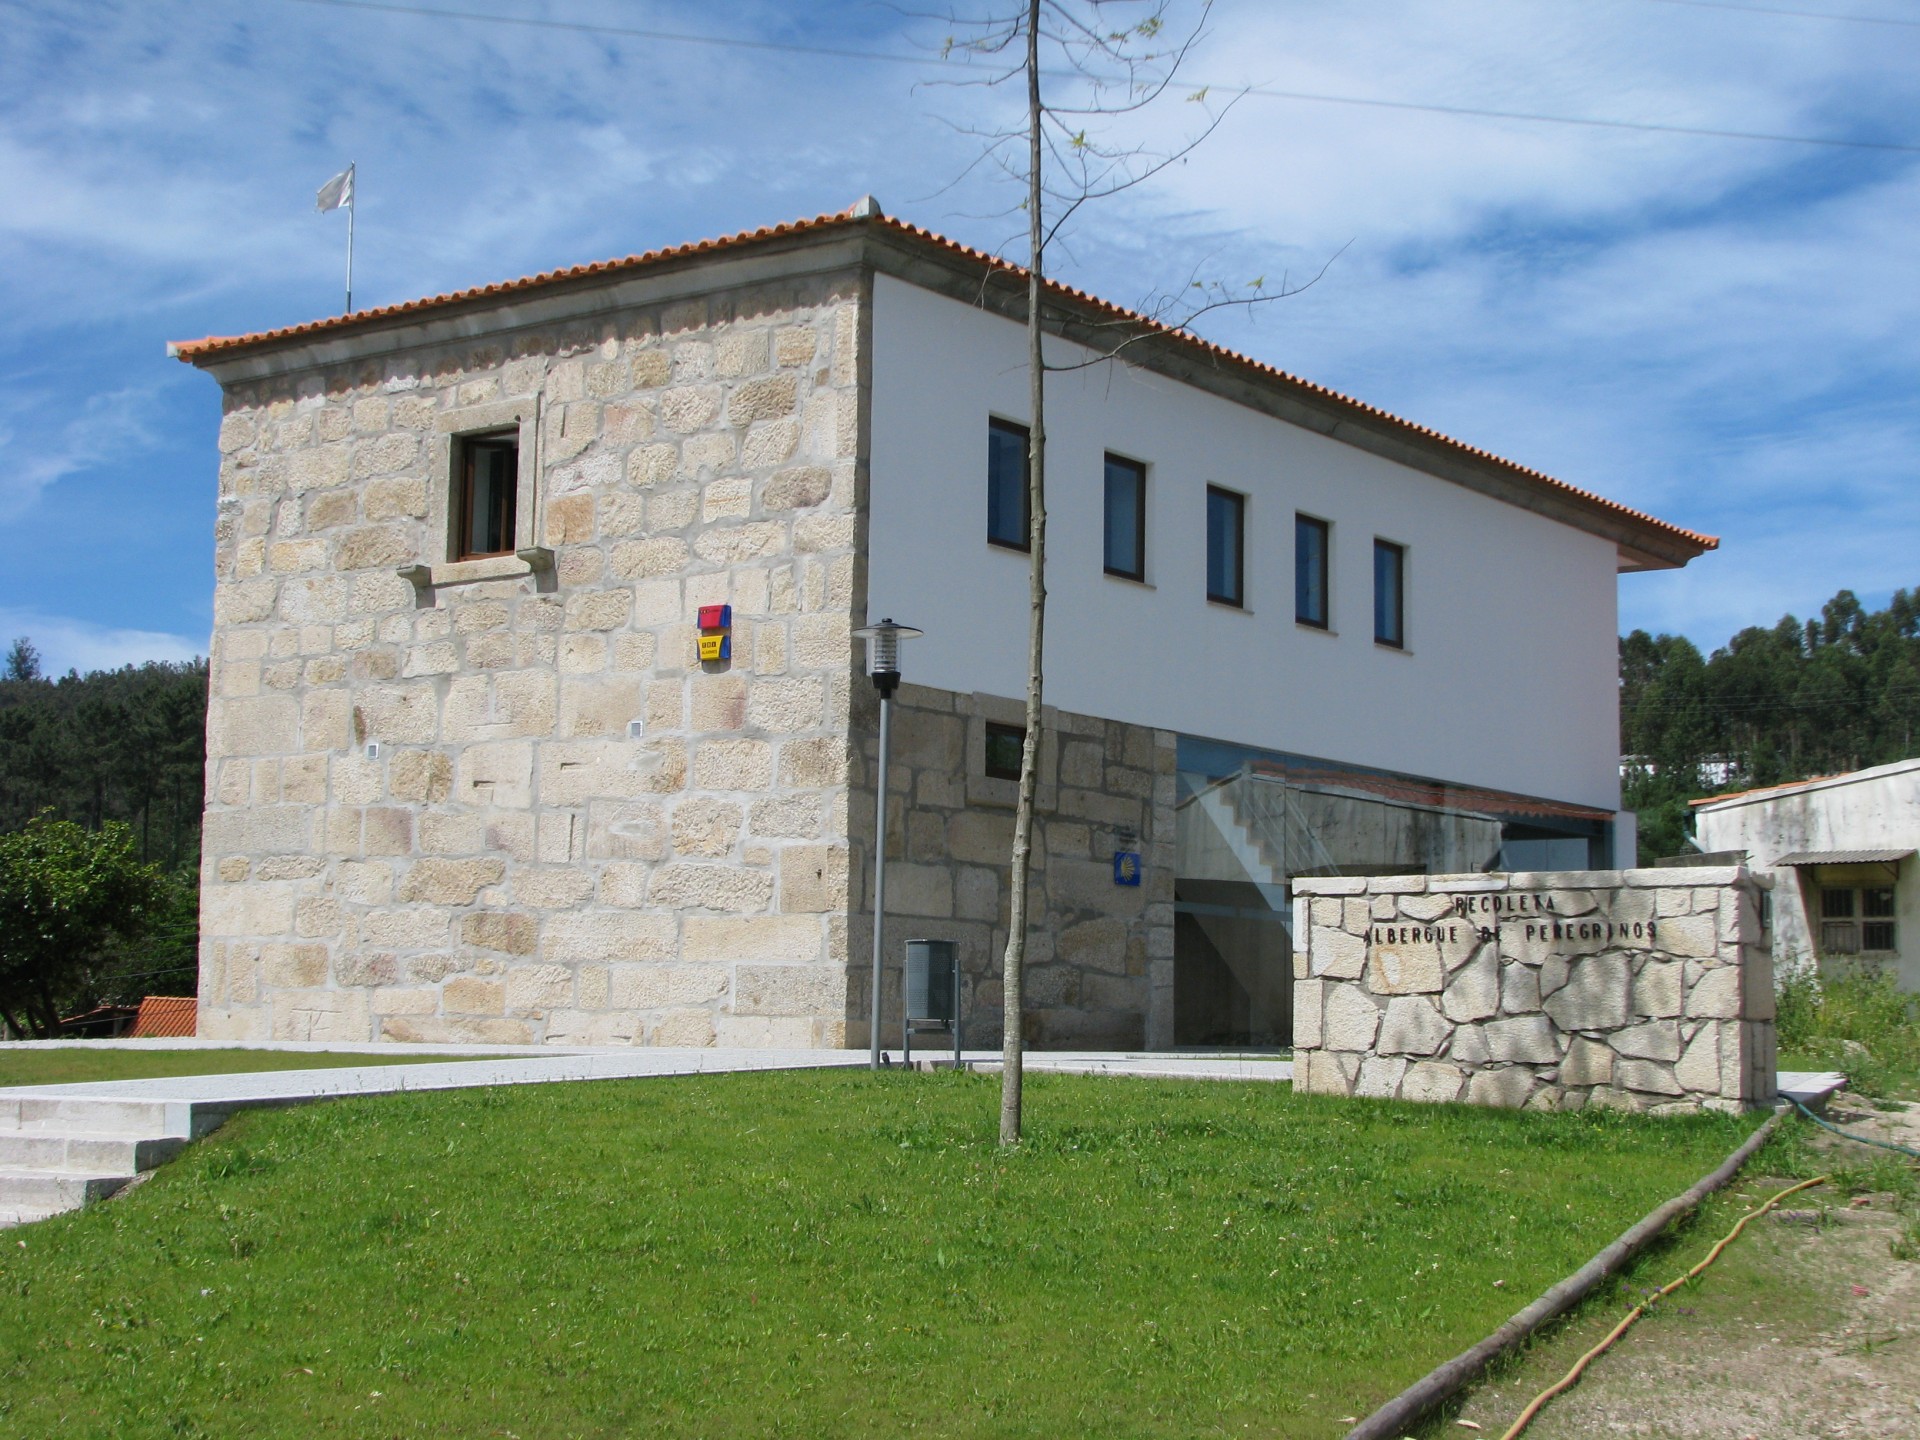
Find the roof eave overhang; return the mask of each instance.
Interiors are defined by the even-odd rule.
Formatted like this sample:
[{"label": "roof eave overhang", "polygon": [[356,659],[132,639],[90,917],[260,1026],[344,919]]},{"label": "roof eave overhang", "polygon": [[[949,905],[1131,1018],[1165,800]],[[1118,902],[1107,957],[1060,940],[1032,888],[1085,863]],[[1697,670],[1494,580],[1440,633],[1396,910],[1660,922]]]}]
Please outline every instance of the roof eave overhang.
[{"label": "roof eave overhang", "polygon": [[169,355],[210,373],[223,387],[377,360],[421,348],[477,339],[504,339],[515,334],[588,319],[612,310],[689,300],[722,291],[838,273],[858,274],[864,262],[865,238],[858,227],[850,225],[768,237],[754,245],[727,251],[668,255],[641,264],[555,278],[535,285],[464,296],[389,315],[373,315],[349,327],[322,329],[310,334],[270,334],[246,343],[173,342],[168,345]]},{"label": "roof eave overhang", "polygon": [[[375,361],[419,348],[481,338],[500,339],[629,307],[656,304],[814,275],[872,270],[1016,320],[1025,318],[1026,272],[890,219],[836,216],[709,247],[698,247],[487,290],[301,333],[272,333],[240,343],[214,340],[168,344],[169,354],[206,371],[225,386]],[[1679,568],[1719,542],[1642,516],[1178,332],[1159,327],[1088,297],[1054,290],[1049,297],[1048,329],[1070,341],[1106,351],[1125,340],[1125,360],[1281,420],[1609,540],[1616,546],[1620,571]]]},{"label": "roof eave overhang", "polygon": [[[1287,422],[1605,538],[1615,544],[1620,572],[1680,568],[1719,542],[1641,518],[1450,441],[1414,429],[1367,408],[1245,360],[1233,358],[1191,336],[1140,323],[1117,323],[1112,309],[1056,293],[1049,297],[1049,330],[1098,351],[1127,341],[1126,360]],[[874,228],[869,262],[881,273],[1021,321],[1025,317],[1026,272],[1015,267],[990,270],[940,242],[899,227]]]}]

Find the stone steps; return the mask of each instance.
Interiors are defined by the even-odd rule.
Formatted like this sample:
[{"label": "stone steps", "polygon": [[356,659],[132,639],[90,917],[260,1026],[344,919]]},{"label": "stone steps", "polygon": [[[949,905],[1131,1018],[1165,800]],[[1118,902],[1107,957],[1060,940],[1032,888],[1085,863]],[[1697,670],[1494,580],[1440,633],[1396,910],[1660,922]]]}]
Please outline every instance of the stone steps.
[{"label": "stone steps", "polygon": [[0,1174],[20,1168],[95,1173],[133,1174],[150,1170],[174,1157],[187,1142],[185,1137],[45,1131],[0,1132]]},{"label": "stone steps", "polygon": [[191,1139],[209,1132],[225,1118],[223,1110],[183,1102],[62,1095],[38,1097],[16,1095],[0,1101],[0,1228],[27,1224],[107,1198],[179,1153]]},{"label": "stone steps", "polygon": [[9,1206],[0,1205],[0,1230],[19,1225],[31,1224],[63,1212],[66,1207],[57,1208]]},{"label": "stone steps", "polygon": [[0,1208],[41,1209],[56,1211],[74,1209],[111,1195],[131,1182],[135,1177],[129,1174],[102,1174],[21,1167],[9,1167],[0,1171]]}]

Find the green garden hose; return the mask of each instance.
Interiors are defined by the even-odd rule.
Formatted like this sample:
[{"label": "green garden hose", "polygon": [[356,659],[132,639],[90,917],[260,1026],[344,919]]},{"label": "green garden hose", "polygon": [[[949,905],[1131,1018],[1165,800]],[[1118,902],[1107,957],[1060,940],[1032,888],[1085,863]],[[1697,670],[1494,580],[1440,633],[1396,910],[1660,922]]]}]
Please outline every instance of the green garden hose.
[{"label": "green garden hose", "polygon": [[1851,1133],[1829,1122],[1814,1112],[1796,1098],[1790,1095],[1784,1097],[1808,1119],[1825,1129],[1857,1143],[1888,1149],[1920,1160],[1920,1150],[1881,1140]]}]

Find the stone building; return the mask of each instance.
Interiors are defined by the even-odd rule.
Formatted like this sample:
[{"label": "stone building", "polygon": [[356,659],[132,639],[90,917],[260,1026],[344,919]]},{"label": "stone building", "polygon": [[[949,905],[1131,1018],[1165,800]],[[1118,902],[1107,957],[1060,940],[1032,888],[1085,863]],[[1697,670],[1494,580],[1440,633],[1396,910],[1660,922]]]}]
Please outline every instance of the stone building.
[{"label": "stone building", "polygon": [[[1025,647],[1023,271],[888,217],[869,201],[841,214],[264,333],[173,345],[223,387],[199,1033],[211,1038],[840,1046],[866,1041],[875,707],[850,630],[884,613],[927,630],[907,651],[889,797],[888,953],[911,935],[959,941],[970,1039],[994,1040]],[[1618,570],[1682,565],[1713,542],[1075,292],[1054,288],[1049,322],[1060,357],[1094,357],[1129,336],[1125,358],[1056,378],[1049,410],[1052,615],[1029,996],[1034,1044],[1153,1045],[1284,1041],[1290,1020],[1289,886],[1295,875],[1588,866],[1631,842],[1617,805],[1614,588]]]}]

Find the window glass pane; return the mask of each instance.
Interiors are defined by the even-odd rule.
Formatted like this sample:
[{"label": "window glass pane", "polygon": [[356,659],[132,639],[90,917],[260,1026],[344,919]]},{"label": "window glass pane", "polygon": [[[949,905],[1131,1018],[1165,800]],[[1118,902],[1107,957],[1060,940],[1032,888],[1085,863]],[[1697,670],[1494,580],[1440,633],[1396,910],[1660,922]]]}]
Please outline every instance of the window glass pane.
[{"label": "window glass pane", "polygon": [[1861,892],[1863,915],[1870,918],[1892,918],[1895,914],[1894,889],[1887,887],[1868,887]]},{"label": "window glass pane", "polygon": [[985,740],[984,773],[991,778],[1019,780],[1021,771],[1025,733],[1025,727],[989,722],[986,727]]},{"label": "window glass pane", "polygon": [[460,540],[462,556],[500,555],[514,549],[518,448],[516,440],[484,439],[466,441],[462,481]]},{"label": "window glass pane", "polygon": [[1375,638],[1377,642],[1397,647],[1404,646],[1404,549],[1387,541],[1376,540],[1374,554]]},{"label": "window glass pane", "polygon": [[1869,951],[1892,951],[1896,949],[1895,938],[1895,924],[1891,921],[1870,921],[1862,924],[1862,949]]},{"label": "window glass pane", "polygon": [[1108,454],[1105,464],[1105,521],[1104,566],[1108,572],[1136,579],[1144,578],[1144,510],[1145,466]]},{"label": "window glass pane", "polygon": [[1821,902],[1823,918],[1849,918],[1855,915],[1855,891],[1850,888],[1825,888],[1822,892]]},{"label": "window glass pane", "polygon": [[1236,605],[1244,604],[1242,571],[1244,498],[1236,494],[1210,487],[1207,496],[1207,591],[1209,599]]},{"label": "window glass pane", "polygon": [[1296,516],[1296,620],[1323,628],[1328,625],[1327,590],[1327,559],[1329,528],[1326,522],[1304,516]]},{"label": "window glass pane", "polygon": [[1822,921],[1821,932],[1821,951],[1830,954],[1854,954],[1859,950],[1857,927],[1852,921]]},{"label": "window glass pane", "polygon": [[1028,432],[1026,428],[1006,421],[992,420],[989,430],[988,485],[988,539],[995,543],[1026,549],[1029,544],[1029,509]]}]

